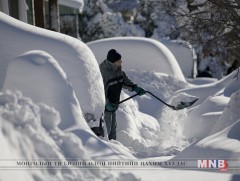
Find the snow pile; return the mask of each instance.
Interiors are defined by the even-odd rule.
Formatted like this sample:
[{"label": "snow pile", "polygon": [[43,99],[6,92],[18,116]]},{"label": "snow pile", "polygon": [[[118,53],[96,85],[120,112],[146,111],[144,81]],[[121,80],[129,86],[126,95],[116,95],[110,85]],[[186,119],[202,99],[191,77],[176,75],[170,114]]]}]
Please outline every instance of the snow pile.
[{"label": "snow pile", "polygon": [[236,73],[233,72],[233,73],[229,75],[218,81],[206,84],[194,85],[195,84],[191,85],[190,84],[187,88],[176,91],[175,94],[184,93],[198,97],[200,99],[194,105],[196,106],[202,104],[208,97],[216,94],[221,90],[225,88],[229,83],[230,82],[233,80]]},{"label": "snow pile", "polygon": [[55,59],[64,71],[74,90],[77,98],[85,115],[85,113],[90,113],[94,114],[95,118],[99,119],[103,110],[104,104],[104,89],[102,79],[99,71],[98,65],[94,56],[90,49],[82,42],[69,36],[54,32],[32,26],[19,21],[8,16],[0,12],[0,35],[7,35],[1,37],[0,45],[1,49],[0,53],[1,57],[0,80],[0,88],[2,88],[8,64],[17,57],[18,57],[32,50],[40,50],[49,54]]},{"label": "snow pile", "polygon": [[238,114],[239,110],[240,102],[240,87],[238,79],[234,79],[224,90],[224,94],[230,96],[231,96],[229,101],[225,109],[224,109],[220,119],[215,126],[212,132],[213,133],[215,133],[222,130],[227,127],[228,127],[233,124],[240,119],[240,114]]},{"label": "snow pile", "polygon": [[[220,121],[223,112],[227,105],[230,99],[231,94],[235,92],[240,89],[239,80],[232,77],[236,76],[234,72],[223,79],[214,83],[204,85],[196,87],[189,88],[176,92],[175,94],[183,92],[199,97],[199,100],[194,104],[196,107],[191,109],[188,114],[188,116],[185,122],[185,128],[184,132],[187,137],[192,138],[200,139],[210,135],[210,133],[214,133],[223,129],[230,125],[232,121],[228,119]],[[213,132],[214,127],[220,127],[215,129]],[[222,123],[226,121],[229,124]]]},{"label": "snow pile", "polygon": [[176,158],[189,158],[187,159],[194,158],[199,158],[209,159],[213,158],[224,159],[228,158],[229,159],[235,159],[239,158],[240,154],[239,150],[240,146],[240,142],[239,131],[240,120],[239,111],[235,106],[239,106],[240,91],[238,91],[231,96],[229,103],[225,110],[223,112],[222,116],[220,120],[224,119],[225,121],[228,120],[234,120],[232,124],[229,125],[231,126],[225,127],[226,125],[219,123],[216,124],[219,129],[219,125],[223,126],[226,128],[218,132],[199,141],[193,144],[177,155]]},{"label": "snow pile", "polygon": [[13,61],[9,64],[7,73],[3,88],[3,90],[9,89],[10,90],[20,90],[24,95],[29,97],[37,102],[43,102],[48,105],[53,107],[59,112],[62,121],[59,126],[63,129],[79,124],[80,124],[79,120],[84,120],[79,103],[74,92],[70,83],[67,79],[66,75],[55,59],[50,55],[45,52],[39,51],[30,51],[18,57]]},{"label": "snow pile", "polygon": [[[121,104],[117,113],[118,122],[117,137],[120,142],[131,150],[138,156],[143,157],[169,155],[175,154],[184,148],[187,143],[183,134],[183,122],[186,117],[186,110],[178,112],[174,111],[169,108],[164,106],[161,102],[149,94],[145,94],[144,96],[136,97]],[[167,102],[168,98],[178,89],[186,88],[187,84],[164,74],[153,72],[132,70],[126,72],[129,77],[132,80],[140,86],[156,95]],[[124,91],[120,99],[124,99],[128,97],[130,93],[128,91]]]},{"label": "snow pile", "polygon": [[[0,118],[1,128],[0,135],[2,147],[0,155],[1,159],[26,159],[24,160],[40,159],[46,160],[49,158],[54,158],[62,160],[66,160],[64,154],[70,157],[89,158],[88,154],[84,150],[80,139],[77,139],[74,135],[69,133],[67,134],[58,129],[57,126],[60,121],[58,113],[54,110],[55,109],[43,104],[39,105],[34,104],[30,99],[23,97],[19,91],[15,93],[8,91],[0,94]],[[66,172],[60,169],[56,169],[55,173],[48,170],[42,170],[32,171],[30,175],[34,181],[34,177],[39,177],[39,180],[44,180],[49,179],[54,175],[56,180],[68,180],[75,177],[75,181],[78,178],[84,178],[84,175],[73,170],[69,170]],[[71,151],[70,147],[74,147],[79,148],[77,152]],[[7,180],[11,180],[11,175],[5,178]]]},{"label": "snow pile", "polygon": [[187,81],[191,84],[196,85],[200,85],[212,83],[217,81],[218,80],[214,78],[200,77],[202,78],[197,77],[199,78],[191,79],[187,79]]},{"label": "snow pile", "polygon": [[[188,147],[176,156],[174,159],[184,158],[191,159],[198,158],[209,159],[213,158],[224,159],[235,159],[239,158],[240,154],[239,150],[240,146],[239,130],[240,116],[239,112],[240,98],[240,92],[239,79],[235,78],[230,80],[226,86],[214,95],[207,98],[202,104],[197,107],[188,115],[184,133],[190,137],[199,140]],[[230,75],[231,78],[234,75]],[[234,173],[234,170],[231,172]]]},{"label": "snow pile", "polygon": [[[26,161],[37,160],[46,161],[55,159],[62,162],[70,160],[74,158],[81,161],[91,159],[91,149],[86,149],[91,143],[85,144],[74,133],[64,132],[57,127],[60,122],[60,118],[59,114],[55,109],[44,104],[34,104],[31,99],[25,97],[19,92],[6,91],[0,93],[0,136],[1,142],[0,159],[9,160],[15,160],[17,161],[22,160]],[[97,180],[101,180],[105,178],[113,177],[112,180],[122,180],[122,178],[131,178],[132,181],[137,180],[135,176],[130,173],[126,175],[120,172],[119,176],[114,177],[109,173],[97,169],[91,170],[54,168],[54,170],[50,168],[46,169],[28,169],[21,171],[18,175],[18,180],[39,180],[68,181],[87,180],[92,179]],[[14,177],[9,173],[13,170],[9,170],[6,175],[1,173],[1,177],[5,180],[12,180],[16,178],[17,171],[14,171]],[[99,153],[103,154],[103,150],[99,150]],[[83,133],[81,138],[84,138]],[[89,139],[86,136],[85,139]],[[109,151],[105,153],[110,153]]]},{"label": "snow pile", "polygon": [[119,110],[117,113],[118,122],[117,133],[117,140],[118,140],[125,146],[132,150],[134,155],[135,154],[145,156],[152,154],[154,153],[150,152],[149,147],[153,144],[155,144],[155,141],[160,130],[160,128],[159,124],[156,119],[151,116],[142,113],[138,111],[137,107],[138,107],[136,102],[132,100],[129,100],[129,101],[120,106]]}]

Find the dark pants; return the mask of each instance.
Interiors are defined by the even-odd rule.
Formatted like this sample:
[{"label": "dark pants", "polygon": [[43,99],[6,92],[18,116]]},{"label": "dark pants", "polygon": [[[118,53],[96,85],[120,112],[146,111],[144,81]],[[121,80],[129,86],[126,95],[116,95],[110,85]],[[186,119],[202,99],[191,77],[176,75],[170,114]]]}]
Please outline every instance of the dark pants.
[{"label": "dark pants", "polygon": [[112,140],[116,140],[116,129],[117,125],[116,120],[116,114],[114,110],[114,112],[110,112],[106,111],[104,113],[104,120],[107,128],[108,136],[109,140],[114,139]]}]

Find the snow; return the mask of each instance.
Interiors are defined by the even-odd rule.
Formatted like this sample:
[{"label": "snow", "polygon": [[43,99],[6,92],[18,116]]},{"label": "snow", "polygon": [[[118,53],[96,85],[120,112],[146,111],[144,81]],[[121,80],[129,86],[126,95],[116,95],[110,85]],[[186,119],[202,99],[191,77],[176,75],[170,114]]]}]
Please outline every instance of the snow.
[{"label": "snow", "polygon": [[185,77],[189,78],[193,78],[196,77],[197,72],[196,67],[197,62],[196,61],[197,58],[194,50],[190,44],[190,43],[178,40],[174,40],[162,39],[161,42],[162,43],[172,52],[176,59]]},{"label": "snow", "polygon": [[[7,73],[3,88],[3,90],[12,90],[14,91],[19,90],[25,95],[29,97],[33,100],[39,102],[43,102],[53,107],[60,113],[60,117],[62,121],[59,126],[61,129],[65,129],[78,124],[78,117],[82,117],[82,112],[78,113],[81,109],[78,101],[72,87],[68,81],[66,75],[59,65],[55,59],[45,52],[35,50],[26,53],[16,58],[9,64]],[[55,84],[52,83],[55,82]]]},{"label": "snow", "polygon": [[200,77],[202,78],[197,77],[199,78],[191,79],[187,79],[188,82],[192,84],[199,85],[201,85],[215,82],[218,80],[214,78]]},{"label": "snow", "polygon": [[[3,86],[4,79],[6,72],[6,68],[11,61],[31,50],[40,50],[46,52],[54,58],[64,70],[73,88],[80,103],[84,113],[93,113],[96,119],[100,117],[103,110],[104,96],[102,79],[99,71],[96,71],[98,66],[90,49],[83,43],[76,39],[67,36],[42,29],[20,22],[1,13],[1,26],[5,27],[0,29],[0,34],[6,34],[7,36],[2,37],[0,44],[2,48],[1,54],[2,60],[1,58],[2,64],[0,74],[0,87]],[[10,48],[14,49],[13,53],[9,54],[7,50]],[[13,38],[15,43],[11,43]],[[82,81],[78,80],[80,76]],[[85,89],[82,87],[88,87]]]},{"label": "snow", "polygon": [[[186,81],[176,60],[169,50],[159,42],[141,38],[126,38],[106,39],[95,44],[94,48],[68,36],[31,26],[0,13],[0,32],[1,36],[0,47],[0,140],[1,144],[0,155],[0,180],[12,181],[16,179],[33,181],[48,180],[58,181],[97,180],[131,180],[163,180],[167,181],[184,180],[213,180],[226,181],[239,180],[239,167],[240,139],[239,135],[240,121],[239,107],[240,103],[240,89],[239,78],[235,78],[236,71],[221,80],[212,79],[205,80],[199,79]],[[114,47],[122,53],[124,68],[128,76],[140,86],[150,91],[168,103],[173,105],[180,101],[190,101],[198,97],[200,99],[190,108],[177,111],[172,110],[148,94],[127,101],[120,105],[117,114],[117,140],[114,141],[96,137],[89,127],[84,117],[84,113],[92,113],[98,121],[104,108],[104,91],[98,63],[105,59],[107,50]],[[94,169],[83,169],[76,166],[62,167],[47,167],[39,169],[34,168],[17,166],[15,161],[47,161],[56,160],[66,163],[73,159],[78,161],[87,160],[124,161],[131,160],[149,162],[154,161],[169,162],[185,161],[196,164],[198,159],[227,159],[230,168],[225,173],[215,169],[206,170],[195,167],[182,168],[169,166],[159,167],[150,166],[126,167],[111,166],[112,168],[93,167]],[[121,95],[121,100],[126,98],[132,94],[124,90]],[[231,168],[234,164],[238,167]],[[161,61],[156,57],[160,57]]]}]

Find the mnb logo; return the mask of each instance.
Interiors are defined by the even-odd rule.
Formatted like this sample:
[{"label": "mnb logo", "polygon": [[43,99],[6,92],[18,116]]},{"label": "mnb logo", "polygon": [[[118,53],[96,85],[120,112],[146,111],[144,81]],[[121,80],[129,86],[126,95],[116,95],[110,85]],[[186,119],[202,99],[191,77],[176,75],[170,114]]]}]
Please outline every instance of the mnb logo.
[{"label": "mnb logo", "polygon": [[227,160],[198,160],[198,168],[213,169],[220,169],[222,171],[227,171],[228,169],[228,167]]}]

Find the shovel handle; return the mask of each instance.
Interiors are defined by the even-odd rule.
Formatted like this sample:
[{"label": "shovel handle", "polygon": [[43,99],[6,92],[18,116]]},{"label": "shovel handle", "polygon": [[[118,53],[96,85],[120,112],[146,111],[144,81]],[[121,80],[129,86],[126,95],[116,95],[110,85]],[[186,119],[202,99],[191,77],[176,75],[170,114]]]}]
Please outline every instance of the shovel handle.
[{"label": "shovel handle", "polygon": [[[183,105],[178,106],[177,104],[176,106],[170,105],[168,104],[152,93],[148,91],[145,92],[149,94],[161,102],[165,105],[173,109],[174,110],[180,110],[184,108],[188,107],[195,103],[198,99],[193,100],[195,101],[189,102],[188,104],[184,103],[186,104],[182,106]],[[119,102],[118,104],[120,104],[130,99],[133,99],[131,98],[138,96],[136,95],[140,95],[138,94],[139,93],[135,94]]]},{"label": "shovel handle", "polygon": [[135,94],[119,102],[118,105],[130,99],[132,99],[132,98],[137,96],[138,94],[139,93]]},{"label": "shovel handle", "polygon": [[165,102],[158,97],[156,96],[152,93],[148,91],[145,92],[148,93],[154,97],[165,105],[173,109],[175,109],[175,106],[170,105]]},{"label": "shovel handle", "polygon": [[[152,93],[148,91],[145,92],[151,95],[164,104],[169,107],[173,109],[175,109],[175,106],[170,105],[165,102],[156,96]],[[126,101],[128,101],[128,100],[133,98],[139,95],[138,93],[135,94],[119,102],[118,105]]]}]

